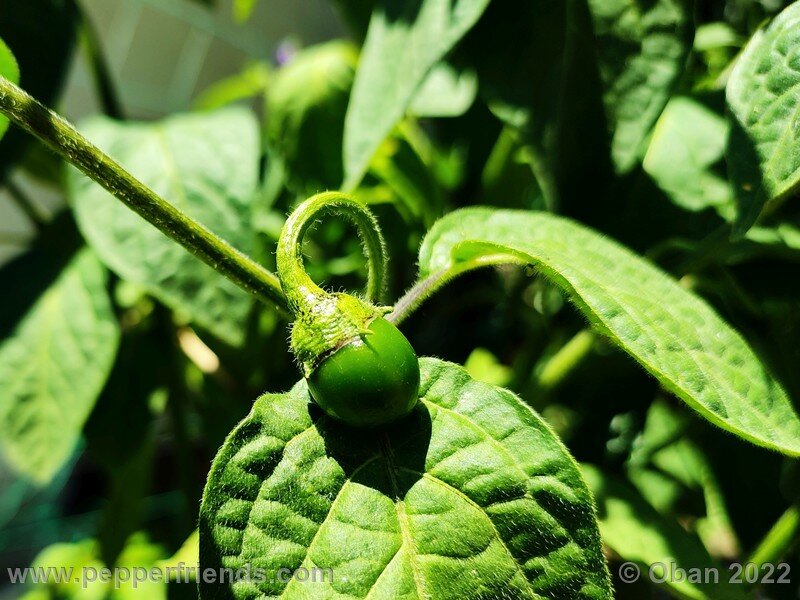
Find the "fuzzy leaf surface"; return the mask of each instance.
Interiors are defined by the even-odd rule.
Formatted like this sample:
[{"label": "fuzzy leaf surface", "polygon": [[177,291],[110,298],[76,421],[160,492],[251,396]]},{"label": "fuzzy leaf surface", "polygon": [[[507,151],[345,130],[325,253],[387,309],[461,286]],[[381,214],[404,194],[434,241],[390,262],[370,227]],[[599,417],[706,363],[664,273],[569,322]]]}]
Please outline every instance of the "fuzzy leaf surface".
[{"label": "fuzzy leaf surface", "polygon": [[[263,395],[249,416],[232,432],[215,460],[205,490],[200,519],[200,558],[203,568],[264,568],[269,581],[200,586],[201,599],[287,598],[397,598],[402,599],[553,598],[596,599],[612,598],[591,498],[574,460],[543,420],[509,391],[472,380],[461,366],[426,357],[420,361],[422,380],[419,405],[410,416],[382,432],[355,431],[322,415],[311,402],[305,383],[301,381],[289,393]],[[270,576],[280,568],[295,569],[302,567],[332,569],[332,577],[278,583]]]},{"label": "fuzzy leaf surface", "polygon": [[631,251],[584,226],[552,214],[476,207],[454,211],[438,222],[427,235],[420,250],[420,277],[446,271],[460,262],[484,255],[508,254],[510,260],[528,262],[567,293],[589,322],[637,361],[663,385],[709,421],[753,443],[794,456],[800,455],[800,421],[783,388],[770,374],[742,336],[722,320],[706,302],[680,286],[677,281]]},{"label": "fuzzy leaf surface", "polygon": [[735,184],[739,207],[737,226],[742,233],[755,222],[765,203],[796,193],[800,187],[800,2],[795,2],[778,15],[769,25],[754,35],[739,58],[728,82],[726,90],[727,101],[733,120],[731,138],[728,150],[728,160],[731,177]]}]

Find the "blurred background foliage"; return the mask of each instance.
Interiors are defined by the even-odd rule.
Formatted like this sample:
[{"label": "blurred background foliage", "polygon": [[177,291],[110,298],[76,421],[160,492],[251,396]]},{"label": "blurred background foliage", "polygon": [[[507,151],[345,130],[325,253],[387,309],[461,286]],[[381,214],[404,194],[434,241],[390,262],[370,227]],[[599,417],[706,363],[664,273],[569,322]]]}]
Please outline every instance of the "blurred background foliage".
[{"label": "blurred background foliage", "polygon": [[[735,203],[724,160],[728,134],[723,90],[733,61],[756,28],[786,5],[778,0],[637,1],[642,17],[633,24],[615,20],[619,2],[575,2],[574,52],[564,74],[546,71],[565,25],[554,3],[494,2],[478,24],[424,82],[405,117],[380,146],[356,192],[377,213],[392,252],[389,299],[397,298],[416,278],[416,251],[426,229],[448,209],[474,204],[557,211],[604,232],[655,261],[706,299],[748,339],[798,402],[800,387],[800,205],[786,203],[737,242],[722,241],[716,232],[734,217]],[[100,192],[25,135],[13,130],[0,142],[0,279],[4,288],[0,324],[4,337],[47,291],[62,314],[80,312],[70,294],[73,281],[103,297],[81,332],[62,334],[80,346],[86,330],[97,331],[80,385],[55,390],[53,402],[67,407],[48,421],[49,430],[73,427],[75,434],[32,451],[7,442],[0,463],[0,565],[165,565],[196,556],[195,515],[211,457],[260,392],[286,390],[299,376],[288,350],[286,322],[172,250],[169,242],[119,205],[96,211]],[[0,4],[0,34],[20,61],[21,86],[80,125],[90,137],[147,183],[270,268],[282,221],[297,201],[321,189],[338,188],[345,174],[342,147],[345,117],[373,2],[310,0],[6,0]],[[799,463],[740,441],[695,417],[629,359],[583,330],[585,324],[558,291],[526,270],[502,268],[469,274],[439,293],[403,326],[419,353],[463,363],[474,377],[511,388],[547,418],[586,470],[597,499],[610,560],[658,560],[667,551],[681,564],[695,566],[747,559],[774,525],[796,537],[791,508],[800,498]],[[345,223],[325,222],[305,247],[311,276],[334,289],[359,289],[365,277],[359,242]],[[664,45],[646,69],[666,69],[651,121],[637,128],[624,111],[623,60],[651,34]],[[0,598],[61,598],[194,597],[191,584],[144,589],[0,587]],[[562,380],[546,369],[565,350],[583,357],[570,377]],[[722,592],[686,584],[670,590],[677,597],[717,598]],[[663,597],[642,583],[616,587],[621,598]],[[796,598],[797,583],[764,591],[768,598]],[[554,76],[562,94],[529,88]],[[796,543],[782,556],[800,573]],[[56,352],[74,352],[65,342]]]}]

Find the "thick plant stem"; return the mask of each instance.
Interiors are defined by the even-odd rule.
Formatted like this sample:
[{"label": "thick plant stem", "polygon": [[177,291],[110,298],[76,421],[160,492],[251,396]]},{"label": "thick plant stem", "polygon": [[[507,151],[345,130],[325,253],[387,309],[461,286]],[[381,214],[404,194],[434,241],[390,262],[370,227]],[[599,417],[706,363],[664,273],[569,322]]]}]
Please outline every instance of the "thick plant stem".
[{"label": "thick plant stem", "polygon": [[169,203],[135,178],[120,165],[92,144],[65,120],[45,107],[7,79],[0,77],[0,113],[5,115],[15,124],[35,136],[120,200],[131,209],[172,239],[226,277],[264,302],[273,304],[285,312],[287,305],[277,276],[261,266]]},{"label": "thick plant stem", "polygon": [[748,561],[757,565],[774,564],[781,560],[796,541],[800,532],[800,511],[797,506],[792,506],[784,512],[750,556]]},{"label": "thick plant stem", "polygon": [[579,332],[565,344],[545,363],[534,383],[535,388],[538,394],[547,394],[557,387],[578,367],[591,351],[596,340],[595,334],[589,329],[584,329]]}]

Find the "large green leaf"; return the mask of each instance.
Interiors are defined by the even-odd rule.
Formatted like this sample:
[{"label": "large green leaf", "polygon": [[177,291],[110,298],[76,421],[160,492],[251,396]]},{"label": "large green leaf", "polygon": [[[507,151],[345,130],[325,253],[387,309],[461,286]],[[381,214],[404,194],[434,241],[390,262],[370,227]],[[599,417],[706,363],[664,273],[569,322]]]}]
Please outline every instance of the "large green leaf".
[{"label": "large green leaf", "polygon": [[[0,38],[0,76],[1,76],[15,83],[19,83],[19,68],[14,56],[6,44]],[[8,119],[4,116],[0,116],[0,138],[2,138],[9,125]]]},{"label": "large green leaf", "polygon": [[726,90],[727,100],[734,121],[728,154],[730,172],[735,184],[739,204],[738,227],[741,233],[754,223],[766,202],[782,198],[797,192],[800,188],[800,3],[795,2],[781,13],[769,26],[755,34],[744,50],[731,74]]},{"label": "large green leaf", "polygon": [[[86,123],[83,129],[86,136],[148,186],[242,251],[250,253],[254,239],[251,222],[251,206],[258,183],[259,140],[257,123],[249,112],[239,109],[227,109],[213,113],[175,116],[158,123],[119,123],[106,118],[95,118]],[[70,171],[69,192],[81,231],[103,261],[122,278],[141,284],[156,297],[229,343],[238,344],[243,340],[246,317],[252,303],[250,296],[136,215],[102,188],[74,170]]]},{"label": "large green leaf", "polygon": [[720,576],[720,582],[703,584],[690,581],[688,577],[667,577],[663,585],[672,588],[678,597],[700,600],[717,600],[747,598],[739,585],[727,585],[726,569],[713,561],[697,536],[687,532],[675,521],[661,516],[632,488],[590,465],[582,465],[582,471],[597,499],[600,522],[600,529],[604,543],[626,560],[635,562],[641,568],[641,579],[648,580],[647,570],[655,564],[654,576],[663,578],[664,572],[659,565],[665,565],[668,569],[671,562],[683,569],[716,569]]},{"label": "large green leaf", "polygon": [[363,177],[371,159],[384,139],[404,115],[416,92],[433,68],[456,44],[477,21],[489,3],[489,0],[411,0],[380,0],[373,13],[364,45],[347,112],[344,135],[344,154],[345,188],[355,187]]},{"label": "large green leaf", "polygon": [[[611,598],[611,593],[599,539],[592,500],[573,459],[542,419],[506,390],[472,380],[461,367],[434,359],[421,359],[421,405],[407,418],[383,432],[355,431],[324,416],[312,404],[304,381],[287,393],[261,396],[250,415],[232,432],[214,462],[201,506],[200,557],[203,568],[263,568],[266,575],[265,583],[201,584],[201,599],[270,597],[293,598],[425,598],[466,600],[473,598]],[[332,575],[280,583],[274,575],[279,568],[296,569],[300,567],[332,569]]]},{"label": "large green leaf", "polygon": [[[37,482],[46,483],[70,456],[79,438],[81,430],[104,384],[113,364],[119,337],[118,328],[106,290],[106,271],[90,250],[82,249],[70,260],[52,283],[35,298],[24,313],[19,314],[13,304],[3,303],[1,319],[5,336],[0,344],[0,443],[9,462],[18,470]],[[36,250],[3,268],[3,281],[21,274],[34,279],[42,256]],[[35,294],[36,290],[25,281],[15,291],[22,299]]]},{"label": "large green leaf", "polygon": [[510,258],[535,265],[544,275],[562,288],[591,323],[636,360],[668,389],[713,423],[751,442],[795,456],[800,455],[800,421],[780,384],[771,376],[745,340],[719,317],[708,304],[683,288],[666,274],[620,245],[577,223],[550,214],[474,207],[453,212],[437,223],[427,235],[420,251],[420,276],[425,277],[451,269],[459,263],[486,254],[507,254]]},{"label": "large green leaf", "polygon": [[589,0],[594,25],[600,73],[605,88],[603,98],[612,135],[611,148],[613,161],[617,169],[624,172],[633,168],[641,155],[644,142],[678,82],[691,47],[693,35],[692,0],[658,0],[647,2],[632,2],[628,0]]}]

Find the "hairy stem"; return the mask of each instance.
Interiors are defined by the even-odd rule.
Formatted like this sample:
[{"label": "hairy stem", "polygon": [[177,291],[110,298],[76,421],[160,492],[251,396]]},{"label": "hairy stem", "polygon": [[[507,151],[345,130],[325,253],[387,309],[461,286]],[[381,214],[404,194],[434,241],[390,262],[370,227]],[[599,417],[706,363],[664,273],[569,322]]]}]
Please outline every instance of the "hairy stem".
[{"label": "hairy stem", "polygon": [[39,139],[120,200],[127,206],[168,236],[223,275],[264,302],[273,304],[285,312],[287,305],[277,276],[261,266],[176,208],[135,178],[120,165],[92,144],[65,120],[45,107],[7,79],[0,77],[0,111],[14,123]]},{"label": "hairy stem", "polygon": [[375,304],[380,301],[385,289],[385,275],[387,268],[387,255],[384,241],[376,220],[370,211],[361,203],[347,195],[339,192],[323,192],[303,202],[291,215],[284,225],[278,244],[277,253],[277,267],[292,313],[301,313],[309,302],[310,297],[320,297],[327,294],[313,282],[306,272],[303,263],[302,244],[305,234],[318,218],[326,214],[340,216],[350,221],[356,226],[363,244],[368,263],[368,279],[366,291],[367,300]]}]

